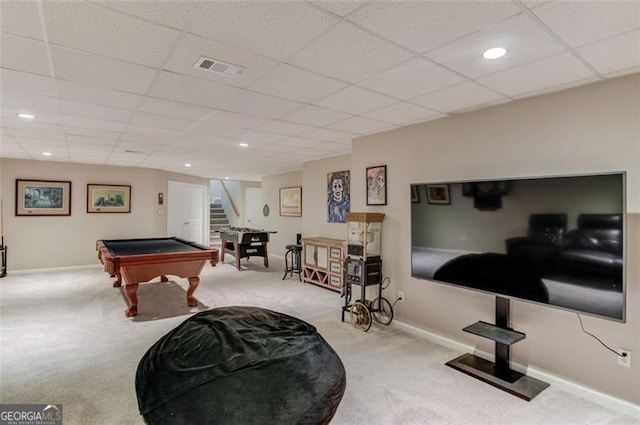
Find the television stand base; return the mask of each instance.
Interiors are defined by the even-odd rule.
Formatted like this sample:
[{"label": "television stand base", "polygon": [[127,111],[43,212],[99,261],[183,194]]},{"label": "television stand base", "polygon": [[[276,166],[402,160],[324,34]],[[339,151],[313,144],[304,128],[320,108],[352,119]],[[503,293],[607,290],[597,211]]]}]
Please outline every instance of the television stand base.
[{"label": "television stand base", "polygon": [[471,354],[465,354],[446,363],[446,365],[466,374],[476,378],[484,382],[525,400],[530,401],[550,385],[549,384],[513,370],[509,369],[503,373],[496,372],[494,363]]}]

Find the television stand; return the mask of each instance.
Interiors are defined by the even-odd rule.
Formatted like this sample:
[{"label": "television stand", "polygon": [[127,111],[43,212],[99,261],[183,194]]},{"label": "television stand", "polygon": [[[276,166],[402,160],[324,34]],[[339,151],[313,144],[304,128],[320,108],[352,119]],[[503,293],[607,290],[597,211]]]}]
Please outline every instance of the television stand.
[{"label": "television stand", "polygon": [[480,321],[466,327],[463,330],[495,341],[495,363],[467,353],[446,363],[446,365],[525,400],[530,401],[550,385],[549,384],[513,370],[509,367],[509,350],[511,345],[525,338],[526,334],[510,329],[508,325],[509,319],[509,299],[496,296],[496,325]]}]

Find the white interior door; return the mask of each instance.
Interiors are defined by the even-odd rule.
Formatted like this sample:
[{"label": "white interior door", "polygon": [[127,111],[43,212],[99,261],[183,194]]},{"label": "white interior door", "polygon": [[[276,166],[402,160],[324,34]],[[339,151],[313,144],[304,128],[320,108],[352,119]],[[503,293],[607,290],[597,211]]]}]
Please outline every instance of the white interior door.
[{"label": "white interior door", "polygon": [[261,195],[261,188],[245,188],[245,226],[251,228],[258,229],[262,229],[263,220],[262,219]]},{"label": "white interior door", "polygon": [[167,201],[168,203],[167,229],[170,236],[176,236],[194,242],[208,246],[210,242],[206,239],[207,229],[207,223],[205,219],[208,215],[206,207],[207,201],[207,186],[170,181],[169,184]]}]

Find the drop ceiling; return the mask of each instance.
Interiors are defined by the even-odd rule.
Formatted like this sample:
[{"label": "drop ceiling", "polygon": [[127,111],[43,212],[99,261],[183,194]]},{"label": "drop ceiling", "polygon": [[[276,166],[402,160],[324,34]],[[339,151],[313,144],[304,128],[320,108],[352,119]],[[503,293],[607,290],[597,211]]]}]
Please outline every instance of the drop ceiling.
[{"label": "drop ceiling", "polygon": [[[259,180],[264,176],[301,170],[303,162],[350,153],[353,138],[546,93],[554,92],[640,71],[640,1],[477,1],[73,1],[24,1],[0,1],[1,92],[0,157],[162,169],[210,178]],[[242,70],[234,76],[193,67],[203,56]],[[503,59],[489,61],[480,57],[485,49],[500,45],[509,51]],[[29,122],[17,117],[17,113],[30,112],[37,117]]]}]

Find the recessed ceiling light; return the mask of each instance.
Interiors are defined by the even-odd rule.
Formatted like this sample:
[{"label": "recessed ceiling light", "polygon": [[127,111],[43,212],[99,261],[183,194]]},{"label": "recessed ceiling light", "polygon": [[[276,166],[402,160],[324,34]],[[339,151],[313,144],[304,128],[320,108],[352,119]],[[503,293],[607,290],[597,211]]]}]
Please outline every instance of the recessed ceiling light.
[{"label": "recessed ceiling light", "polygon": [[223,179],[228,180],[230,179],[230,177],[226,177]]},{"label": "recessed ceiling light", "polygon": [[507,52],[508,51],[504,48],[500,47],[495,47],[488,49],[484,52],[482,56],[486,59],[490,60],[494,60],[503,57]]},{"label": "recessed ceiling light", "polygon": [[45,156],[52,156],[52,153],[50,152],[42,152],[42,155]]},{"label": "recessed ceiling light", "polygon": [[239,143],[239,146],[245,148],[249,146],[248,143],[246,143],[242,142],[244,143]]},{"label": "recessed ceiling light", "polygon": [[32,120],[30,119],[35,119],[35,115],[27,113],[18,113],[17,115],[18,117],[23,119],[27,119]]},{"label": "recessed ceiling light", "polygon": [[189,163],[185,163],[184,166],[186,167],[190,167],[193,165]]}]

